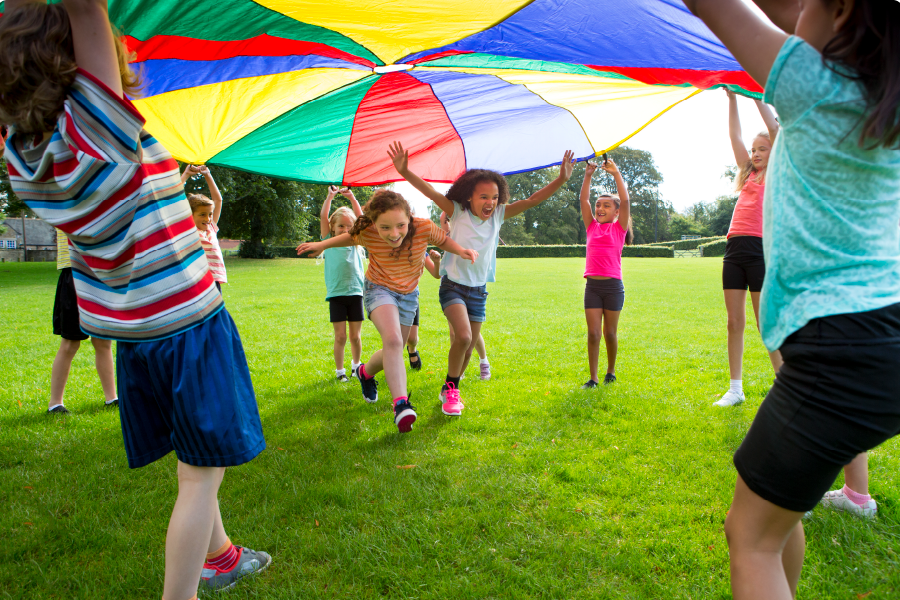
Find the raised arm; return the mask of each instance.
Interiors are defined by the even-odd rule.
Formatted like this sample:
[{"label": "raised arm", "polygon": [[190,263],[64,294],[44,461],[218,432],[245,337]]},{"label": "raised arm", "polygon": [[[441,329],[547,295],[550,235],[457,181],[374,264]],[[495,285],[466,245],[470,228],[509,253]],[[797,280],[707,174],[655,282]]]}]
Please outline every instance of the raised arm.
[{"label": "raised arm", "polygon": [[627,232],[630,218],[630,199],[627,185],[617,166],[611,158],[602,163],[601,167],[608,173],[612,175],[614,179],[620,201],[619,214],[618,221],[623,230]]},{"label": "raised arm", "polygon": [[73,43],[76,64],[106,85],[116,96],[123,97],[123,90],[115,41],[108,15],[107,0],[62,0],[69,17],[73,35]]},{"label": "raised arm", "polygon": [[442,210],[452,217],[453,211],[453,203],[428,183],[409,170],[408,163],[408,151],[404,150],[400,142],[394,142],[389,146],[388,153],[398,173],[409,183],[421,193],[433,201]]},{"label": "raised arm", "polygon": [[298,256],[309,253],[317,255],[326,249],[336,247],[347,247],[355,245],[359,245],[348,232],[319,242],[306,242],[299,245],[296,248]]},{"label": "raised arm", "polygon": [[424,265],[426,270],[436,279],[440,279],[440,272],[439,274],[441,256],[439,252],[432,250],[425,258]]},{"label": "raised arm", "polygon": [[800,9],[800,3],[796,1],[786,2],[783,0],[754,0],[754,2],[774,24],[788,34],[793,34],[799,17]]},{"label": "raised arm", "polygon": [[557,190],[565,184],[572,175],[574,154],[572,150],[567,150],[561,163],[559,176],[549,184],[525,200],[518,201],[510,204],[506,207],[504,217],[506,219],[512,218],[550,198]]},{"label": "raised arm", "polygon": [[181,175],[181,181],[184,185],[188,179],[194,175],[198,174],[200,171],[198,166],[190,164],[187,164],[185,168]]},{"label": "raised arm", "polygon": [[[685,5],[697,16],[701,19],[724,44],[749,75],[765,88],[767,79],[779,51],[788,38],[787,34],[772,27],[741,0],[684,0]],[[774,7],[779,4],[797,4],[780,0],[770,0],[759,4]],[[774,15],[780,20],[785,17]]]},{"label": "raised arm", "polygon": [[456,242],[446,235],[444,242],[435,245],[443,250],[447,251],[469,260],[474,264],[474,263],[478,256],[478,252],[472,249],[464,249]]},{"label": "raised arm", "polygon": [[770,140],[773,145],[778,134],[780,127],[774,113],[769,105],[759,100],[755,100],[757,107],[770,135]]},{"label": "raised arm", "polygon": [[321,238],[326,238],[331,232],[329,219],[332,201],[336,193],[338,193],[338,189],[335,185],[330,185],[320,212],[320,234]]},{"label": "raised arm", "polygon": [[204,176],[210,191],[210,197],[214,204],[213,222],[217,225],[221,214],[223,199],[220,191],[217,186],[211,173],[206,165],[201,165],[199,168],[201,172]]},{"label": "raised arm", "polygon": [[591,161],[586,162],[584,179],[580,193],[580,203],[583,222],[586,229],[590,227],[594,219],[594,211],[590,201],[590,194],[592,177],[597,168],[597,164]]},{"label": "raised arm", "polygon": [[749,154],[744,144],[743,140],[736,94],[730,90],[726,90],[729,102],[729,134],[734,156],[739,170],[748,160]]},{"label": "raised arm", "polygon": [[352,210],[357,217],[362,216],[363,212],[359,203],[352,191],[350,187],[345,187],[340,190],[340,193],[350,202]]}]

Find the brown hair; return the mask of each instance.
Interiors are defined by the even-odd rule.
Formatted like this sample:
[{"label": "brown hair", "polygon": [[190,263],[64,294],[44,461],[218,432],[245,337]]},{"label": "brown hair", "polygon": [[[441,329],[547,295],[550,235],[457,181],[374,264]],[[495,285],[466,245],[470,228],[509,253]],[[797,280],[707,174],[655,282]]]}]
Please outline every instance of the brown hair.
[{"label": "brown hair", "polygon": [[412,250],[412,242],[416,229],[409,203],[399,194],[389,189],[378,189],[363,208],[363,214],[357,218],[349,233],[355,237],[374,224],[379,216],[387,211],[399,209],[404,211],[409,219],[408,231],[401,243],[398,247],[392,250],[391,255],[399,258],[400,252],[405,248],[409,248],[409,260],[411,265],[413,261]]},{"label": "brown hair", "polygon": [[192,213],[198,209],[205,206],[215,206],[214,202],[206,196],[201,194],[189,194],[187,196],[191,209]]},{"label": "brown hair", "polygon": [[[735,180],[735,191],[740,192],[743,188],[751,175],[757,175],[760,171],[752,164],[752,159],[750,157],[741,165],[739,165],[739,170]],[[754,139],[761,137],[769,141],[771,147],[772,141],[769,132],[765,131],[757,134]]]},{"label": "brown hair", "polygon": [[[68,89],[74,83],[77,67],[75,60],[71,26],[67,12],[61,4],[48,4],[41,2],[29,2],[4,14],[0,20],[0,121],[14,125],[23,133],[38,133],[54,130]],[[139,93],[140,77],[128,65],[131,56],[117,32],[113,30],[124,92],[134,97]]]},{"label": "brown hair", "polygon": [[471,211],[470,200],[478,183],[485,182],[493,182],[498,186],[499,194],[499,204],[504,204],[508,203],[510,197],[508,185],[503,175],[495,171],[484,169],[469,169],[458,178],[447,191],[445,195],[449,200],[459,203],[464,209]]},{"label": "brown hair", "polygon": [[[633,224],[630,213],[626,232],[625,241],[625,245],[632,245],[634,236],[633,231]],[[612,199],[615,205],[617,210],[620,210],[621,200],[618,195],[610,194],[603,194],[599,196],[597,201],[606,198]]]}]

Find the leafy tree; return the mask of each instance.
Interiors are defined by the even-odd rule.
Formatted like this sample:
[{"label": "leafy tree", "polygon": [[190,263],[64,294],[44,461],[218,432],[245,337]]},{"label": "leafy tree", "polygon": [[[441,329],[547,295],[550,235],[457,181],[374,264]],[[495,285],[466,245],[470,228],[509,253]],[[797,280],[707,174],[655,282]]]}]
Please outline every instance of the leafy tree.
[{"label": "leafy tree", "polygon": [[10,216],[22,215],[23,210],[28,217],[35,217],[34,213],[27,206],[13,191],[9,180],[7,166],[5,160],[0,159],[0,213]]},{"label": "leafy tree", "polygon": [[[698,202],[686,209],[683,217],[689,221],[694,228],[705,231],[708,236],[723,236],[727,234],[736,202],[738,198],[737,194],[719,196],[716,200],[709,202]],[[737,166],[732,166],[725,170],[723,177],[733,181],[737,178]]]}]

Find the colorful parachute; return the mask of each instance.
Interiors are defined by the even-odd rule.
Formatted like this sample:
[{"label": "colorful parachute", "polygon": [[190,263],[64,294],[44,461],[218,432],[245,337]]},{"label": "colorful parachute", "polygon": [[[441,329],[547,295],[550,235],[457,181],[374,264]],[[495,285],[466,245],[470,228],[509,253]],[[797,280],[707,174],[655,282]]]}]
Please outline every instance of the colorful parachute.
[{"label": "colorful parachute", "polygon": [[411,152],[411,168],[429,181],[453,181],[465,168],[484,167],[511,174],[559,163],[565,149],[572,148],[581,159],[615,148],[672,106],[708,88],[726,85],[743,94],[758,97],[761,90],[710,31],[677,0],[191,0],[110,0],[110,17],[125,35],[147,82],[144,95],[135,101],[150,130],[179,160],[217,165],[310,182],[372,185],[399,179],[385,152],[390,141],[399,139]]}]

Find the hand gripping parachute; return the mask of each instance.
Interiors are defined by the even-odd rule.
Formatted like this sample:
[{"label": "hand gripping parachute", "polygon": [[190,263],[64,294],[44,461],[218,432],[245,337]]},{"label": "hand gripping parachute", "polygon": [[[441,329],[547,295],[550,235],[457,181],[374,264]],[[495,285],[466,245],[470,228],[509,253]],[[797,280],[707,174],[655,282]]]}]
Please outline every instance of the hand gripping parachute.
[{"label": "hand gripping parachute", "polygon": [[450,183],[466,168],[488,168],[509,174],[557,164],[567,148],[579,158],[593,157],[618,146],[665,111],[705,89],[724,86],[757,99],[762,91],[704,24],[689,13],[680,0],[195,0],[110,0],[110,18],[125,35],[146,83],[144,94],[134,103],[147,120],[146,128],[181,161],[211,164],[306,182],[374,185],[399,179],[386,153],[389,142],[399,140],[410,152],[410,168],[427,180]]}]

